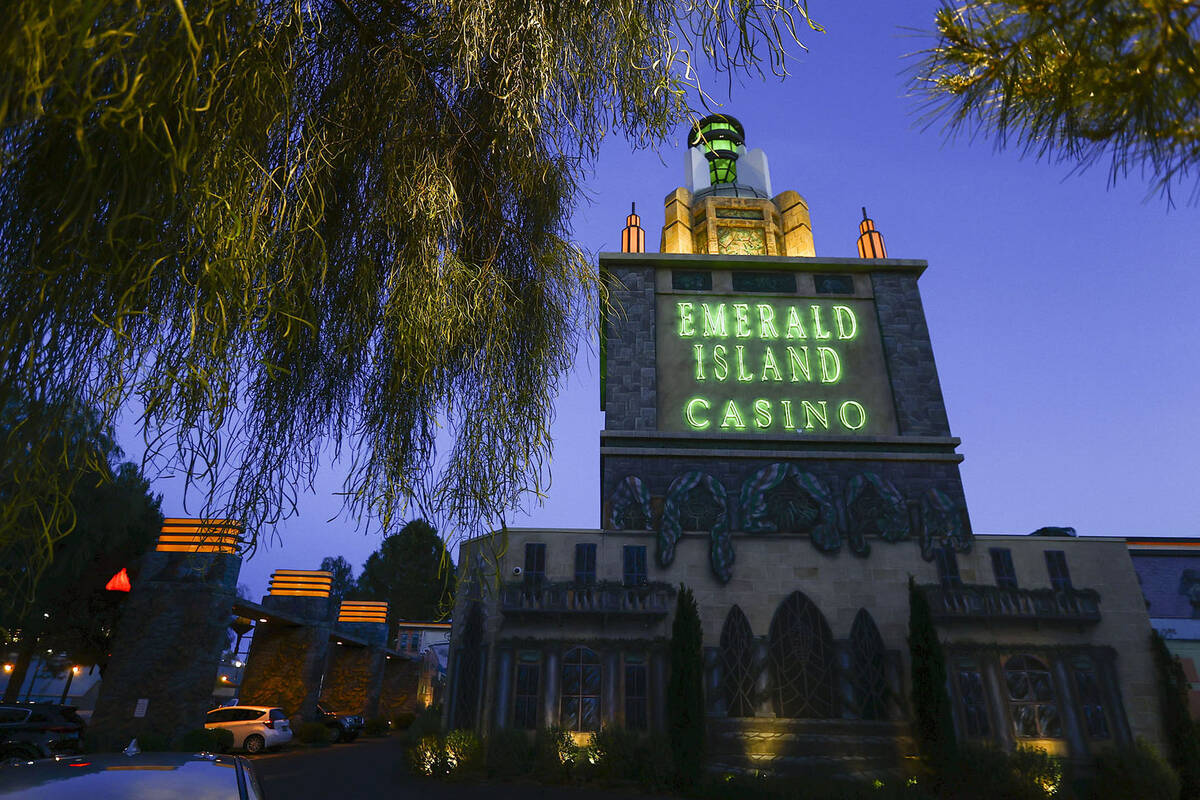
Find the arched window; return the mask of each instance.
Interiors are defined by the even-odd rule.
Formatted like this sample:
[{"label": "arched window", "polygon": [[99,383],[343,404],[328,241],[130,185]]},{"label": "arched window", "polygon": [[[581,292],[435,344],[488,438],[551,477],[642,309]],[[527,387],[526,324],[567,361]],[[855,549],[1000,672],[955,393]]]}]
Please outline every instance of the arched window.
[{"label": "arched window", "polygon": [[1004,666],[1005,679],[1015,736],[1019,738],[1061,738],[1063,734],[1058,700],[1049,669],[1044,663],[1029,655],[1017,655],[1008,659]]},{"label": "arched window", "polygon": [[770,668],[772,702],[777,716],[788,718],[831,718],[837,715],[833,642],[829,625],[819,610],[805,595],[796,590],[781,603],[772,620],[769,633]]},{"label": "arched window", "polygon": [[734,605],[729,611],[721,633],[720,650],[722,673],[722,686],[726,707],[726,714],[730,717],[751,717],[755,715],[756,697],[756,686],[759,672],[755,667],[754,641],[750,625],[740,607]]},{"label": "arched window", "polygon": [[598,656],[590,649],[579,647],[568,652],[563,661],[562,672],[561,705],[560,724],[566,730],[583,732],[600,730],[601,724],[600,694],[601,690],[601,670]]},{"label": "arched window", "polygon": [[1105,713],[1099,676],[1095,665],[1089,657],[1079,657],[1073,663],[1073,674],[1077,697],[1085,727],[1089,737],[1095,739],[1107,739],[1111,736]]},{"label": "arched window", "polygon": [[864,608],[860,608],[852,625],[850,639],[852,666],[851,679],[860,720],[885,720],[888,715],[887,702],[889,692],[885,675],[885,651],[882,638],[869,612]]}]

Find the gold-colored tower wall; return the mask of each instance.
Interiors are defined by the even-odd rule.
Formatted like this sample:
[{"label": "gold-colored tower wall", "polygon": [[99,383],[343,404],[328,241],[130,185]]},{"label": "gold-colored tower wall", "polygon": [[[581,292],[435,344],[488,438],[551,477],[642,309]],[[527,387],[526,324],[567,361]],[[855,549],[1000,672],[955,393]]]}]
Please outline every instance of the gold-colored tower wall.
[{"label": "gold-colored tower wall", "polygon": [[778,194],[773,200],[754,198],[709,195],[696,200],[687,188],[679,187],[669,194],[664,201],[665,217],[659,251],[665,253],[784,256],[815,256],[811,220],[807,202],[797,192],[790,190]]}]

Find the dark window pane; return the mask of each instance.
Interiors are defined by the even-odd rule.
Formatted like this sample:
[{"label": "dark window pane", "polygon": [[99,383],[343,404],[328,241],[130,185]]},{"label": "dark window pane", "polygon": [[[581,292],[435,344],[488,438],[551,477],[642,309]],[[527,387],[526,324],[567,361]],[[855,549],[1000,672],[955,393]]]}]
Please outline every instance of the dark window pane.
[{"label": "dark window pane", "polygon": [[585,665],[581,668],[582,678],[582,686],[581,693],[588,695],[598,695],[600,691],[600,668],[598,664],[592,664],[590,665]]},{"label": "dark window pane", "polygon": [[990,725],[981,674],[977,669],[972,667],[960,669],[958,676],[959,697],[962,705],[966,731],[967,735],[973,737],[985,737],[990,735]]},{"label": "dark window pane", "polygon": [[672,289],[682,291],[708,291],[712,289],[712,276],[710,271],[684,271],[674,270],[672,274]]},{"label": "dark window pane", "polygon": [[991,548],[990,552],[993,570],[997,586],[1003,588],[1014,589],[1018,586],[1010,548]]},{"label": "dark window pane", "polygon": [[598,656],[592,651],[585,648],[574,648],[564,657],[562,675],[560,726],[568,730],[579,731],[592,731],[600,729],[600,700],[601,672]]},{"label": "dark window pane", "polygon": [[647,726],[647,716],[646,665],[639,663],[627,663],[625,669],[625,724],[627,728],[634,730],[645,730]]},{"label": "dark window pane", "polygon": [[764,219],[762,209],[723,208],[718,208],[716,211],[716,218],[735,219],[759,220]]},{"label": "dark window pane", "polygon": [[577,663],[564,664],[563,673],[563,686],[562,691],[566,694],[571,694],[578,695],[581,691],[581,666]]},{"label": "dark window pane", "polygon": [[818,294],[852,294],[854,291],[854,285],[852,276],[846,275],[814,275],[814,279],[815,289]]},{"label": "dark window pane", "polygon": [[935,550],[935,560],[942,586],[953,587],[962,586],[955,552],[950,547],[940,547]]},{"label": "dark window pane", "polygon": [[623,546],[623,580],[626,585],[641,585],[647,583],[646,560],[647,547],[643,546]]},{"label": "dark window pane", "polygon": [[519,664],[517,668],[516,692],[514,710],[514,727],[521,729],[535,729],[537,725],[537,711],[540,699],[539,688],[539,666],[535,664]]},{"label": "dark window pane", "polygon": [[1062,738],[1061,718],[1058,711],[1056,691],[1048,667],[1040,661],[1028,655],[1019,655],[1009,659],[1005,665],[1004,670],[1015,734],[1019,738]]},{"label": "dark window pane", "polygon": [[546,545],[542,543],[526,543],[525,550],[524,578],[526,583],[537,584],[544,582],[545,578],[545,557]]},{"label": "dark window pane", "polygon": [[1064,551],[1045,551],[1045,557],[1052,587],[1057,591],[1069,590],[1072,586]]},{"label": "dark window pane", "polygon": [[578,696],[564,696],[562,703],[562,717],[561,726],[568,731],[575,731],[580,730],[580,719],[579,715],[580,699]]},{"label": "dark window pane", "polygon": [[1097,739],[1109,739],[1110,734],[1103,708],[1102,694],[1098,678],[1089,661],[1083,660],[1076,668],[1074,674],[1079,703],[1082,709],[1085,726],[1089,737]]},{"label": "dark window pane", "polygon": [[744,292],[796,293],[796,279],[794,273],[784,272],[745,272],[735,271],[732,275],[732,284],[734,291]]},{"label": "dark window pane", "polygon": [[596,554],[597,546],[593,544],[577,544],[575,550],[575,580],[579,583],[590,584],[596,581]]}]

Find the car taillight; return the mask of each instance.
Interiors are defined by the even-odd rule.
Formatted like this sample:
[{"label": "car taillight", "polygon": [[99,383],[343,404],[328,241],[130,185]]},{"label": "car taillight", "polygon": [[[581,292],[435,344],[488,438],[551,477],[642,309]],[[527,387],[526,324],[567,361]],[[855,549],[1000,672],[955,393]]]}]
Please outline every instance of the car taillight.
[{"label": "car taillight", "polygon": [[274,730],[275,728],[275,724],[274,720],[269,720],[264,723],[267,728]]}]

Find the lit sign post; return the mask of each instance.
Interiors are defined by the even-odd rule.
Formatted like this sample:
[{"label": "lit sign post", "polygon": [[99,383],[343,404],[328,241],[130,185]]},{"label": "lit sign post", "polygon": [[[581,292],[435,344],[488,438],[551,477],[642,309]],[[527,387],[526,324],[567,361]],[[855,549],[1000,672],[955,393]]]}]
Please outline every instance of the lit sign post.
[{"label": "lit sign post", "polygon": [[657,317],[659,429],[691,432],[850,435],[895,435],[895,418],[873,303],[864,299],[832,299],[660,294]]}]

